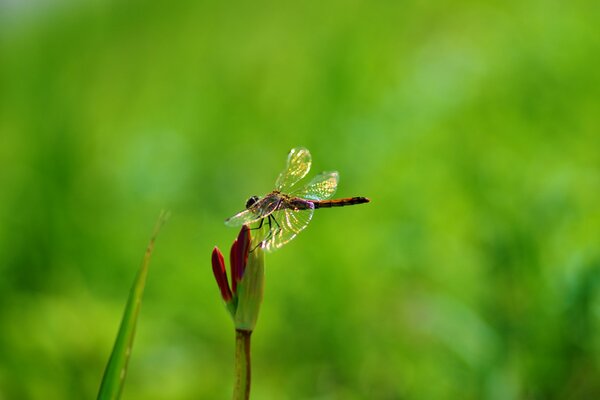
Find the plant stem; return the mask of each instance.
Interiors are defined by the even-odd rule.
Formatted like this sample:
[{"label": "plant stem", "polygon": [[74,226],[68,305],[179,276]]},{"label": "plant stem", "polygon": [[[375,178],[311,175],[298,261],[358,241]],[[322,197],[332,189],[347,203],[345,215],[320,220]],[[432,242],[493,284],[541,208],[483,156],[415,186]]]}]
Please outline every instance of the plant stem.
[{"label": "plant stem", "polygon": [[251,369],[250,342],[252,331],[242,330],[236,330],[235,371],[235,378],[233,396],[233,400],[248,400],[250,397]]}]

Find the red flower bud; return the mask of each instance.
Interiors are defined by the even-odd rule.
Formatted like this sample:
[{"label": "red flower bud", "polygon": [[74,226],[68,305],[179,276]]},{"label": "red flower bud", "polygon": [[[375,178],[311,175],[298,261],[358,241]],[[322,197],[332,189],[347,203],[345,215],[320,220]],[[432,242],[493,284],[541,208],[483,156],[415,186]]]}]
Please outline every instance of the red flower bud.
[{"label": "red flower bud", "polygon": [[223,256],[219,249],[215,247],[212,253],[212,266],[214,275],[218,285],[221,292],[222,297],[225,302],[228,302],[232,300],[232,293],[229,287],[225,265]]},{"label": "red flower bud", "polygon": [[[214,275],[227,308],[233,319],[236,329],[248,331],[252,331],[255,326],[263,296],[264,276],[264,255],[261,247],[252,242],[249,226],[244,225],[241,229],[230,250],[231,273],[232,285],[230,290],[223,255],[216,246],[213,251],[211,260]],[[249,250],[254,246],[253,252]]]},{"label": "red flower bud", "polygon": [[249,228],[245,225],[243,225],[237,238],[234,242],[231,248],[230,254],[232,285],[233,293],[237,293],[237,283],[242,280],[247,262],[249,250],[250,250],[250,241]]}]

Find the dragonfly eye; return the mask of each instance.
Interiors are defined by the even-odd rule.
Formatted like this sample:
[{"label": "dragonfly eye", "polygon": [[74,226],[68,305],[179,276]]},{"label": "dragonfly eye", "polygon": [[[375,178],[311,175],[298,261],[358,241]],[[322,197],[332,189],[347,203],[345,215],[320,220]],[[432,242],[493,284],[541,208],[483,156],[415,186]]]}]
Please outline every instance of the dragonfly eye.
[{"label": "dragonfly eye", "polygon": [[258,196],[253,196],[249,198],[246,203],[246,208],[250,208],[252,206],[259,200]]}]

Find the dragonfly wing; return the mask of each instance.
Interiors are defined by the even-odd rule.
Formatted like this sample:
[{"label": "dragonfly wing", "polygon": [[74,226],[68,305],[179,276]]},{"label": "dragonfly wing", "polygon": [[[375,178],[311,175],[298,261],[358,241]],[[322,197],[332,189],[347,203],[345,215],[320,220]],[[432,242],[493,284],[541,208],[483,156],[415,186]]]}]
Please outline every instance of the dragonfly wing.
[{"label": "dragonfly wing", "polygon": [[233,227],[252,223],[262,218],[261,216],[256,214],[252,209],[246,209],[225,220],[225,225]]},{"label": "dragonfly wing", "polygon": [[324,172],[314,177],[306,186],[301,189],[291,193],[294,196],[317,201],[330,199],[335,194],[339,179],[339,175],[337,171],[332,171],[330,172]]},{"label": "dragonfly wing", "polygon": [[248,209],[244,210],[224,221],[227,226],[239,226],[245,224],[250,224],[268,216],[276,210],[280,202],[280,197],[272,194],[271,193],[258,201]]},{"label": "dragonfly wing", "polygon": [[311,208],[302,209],[293,209],[287,208],[275,211],[272,215],[275,220],[271,222],[271,226],[268,233],[263,241],[262,246],[265,251],[272,251],[281,247],[296,237],[309,223],[314,212],[314,206],[310,203]]},{"label": "dragonfly wing", "polygon": [[300,147],[291,150],[288,155],[286,167],[279,175],[275,185],[275,189],[285,193],[307,174],[309,172],[311,165],[311,155],[308,149]]}]

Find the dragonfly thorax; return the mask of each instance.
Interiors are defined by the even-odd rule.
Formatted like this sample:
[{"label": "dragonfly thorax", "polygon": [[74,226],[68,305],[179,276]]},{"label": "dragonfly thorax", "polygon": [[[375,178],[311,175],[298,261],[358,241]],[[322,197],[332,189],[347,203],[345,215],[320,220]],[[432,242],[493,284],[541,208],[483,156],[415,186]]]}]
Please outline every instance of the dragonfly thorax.
[{"label": "dragonfly thorax", "polygon": [[248,209],[254,205],[259,199],[259,197],[257,196],[251,196],[247,201],[245,206],[247,210]]}]

